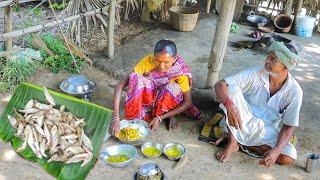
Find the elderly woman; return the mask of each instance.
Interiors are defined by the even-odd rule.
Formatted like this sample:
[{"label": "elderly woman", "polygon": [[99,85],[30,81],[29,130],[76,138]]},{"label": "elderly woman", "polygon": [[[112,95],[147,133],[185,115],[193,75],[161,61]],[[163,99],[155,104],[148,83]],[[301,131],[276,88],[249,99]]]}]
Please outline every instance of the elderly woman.
[{"label": "elderly woman", "polygon": [[120,126],[119,108],[121,92],[127,86],[127,95],[125,103],[125,119],[129,120],[138,119],[142,119],[149,123],[149,125],[152,130],[156,130],[161,122],[166,119],[170,120],[168,128],[172,130],[176,128],[178,124],[175,118],[175,115],[184,112],[195,119],[200,119],[200,113],[196,107],[192,105],[191,92],[192,77],[189,68],[181,57],[177,55],[177,49],[175,43],[169,40],[161,40],[156,43],[153,54],[148,55],[138,62],[131,73],[118,83],[115,89],[114,96],[114,106],[113,119],[110,128],[111,133],[116,136],[119,132]]},{"label": "elderly woman", "polygon": [[[267,166],[277,163],[283,165],[292,164],[297,157],[296,149],[290,141],[295,128],[299,126],[299,113],[302,102],[303,92],[299,84],[290,73],[296,66],[300,60],[295,49],[288,44],[278,42],[274,42],[270,47],[270,51],[268,57],[266,58],[264,67],[253,67],[218,82],[215,86],[215,91],[218,99],[221,103],[221,106],[226,115],[225,120],[221,121],[220,126],[223,127],[228,137],[228,144],[224,149],[216,154],[217,159],[222,162],[228,161],[233,153],[239,150],[239,146],[246,152],[251,155],[262,158],[260,163]],[[223,139],[221,138],[215,143],[217,144]]]}]

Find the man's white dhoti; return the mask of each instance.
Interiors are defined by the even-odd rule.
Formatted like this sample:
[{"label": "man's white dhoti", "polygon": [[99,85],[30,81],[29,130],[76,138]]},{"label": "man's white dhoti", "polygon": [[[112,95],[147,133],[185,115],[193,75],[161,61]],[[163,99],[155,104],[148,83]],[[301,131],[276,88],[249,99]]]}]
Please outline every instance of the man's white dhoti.
[{"label": "man's white dhoti", "polygon": [[[220,106],[224,111],[226,115],[226,121],[221,122],[225,129],[229,128],[236,140],[241,144],[247,146],[256,146],[267,145],[273,148],[277,142],[281,124],[284,124],[290,126],[298,126],[299,122],[299,113],[302,101],[303,92],[301,88],[291,74],[288,74],[288,78],[283,86],[277,93],[270,97],[269,88],[269,75],[264,71],[262,67],[253,67],[238,74],[225,79],[228,84],[229,94],[235,105],[238,108],[240,117],[242,122],[242,129],[239,130],[229,125],[226,109],[222,104]],[[289,142],[282,151],[282,154],[287,155],[296,160],[297,155],[295,147]]]}]

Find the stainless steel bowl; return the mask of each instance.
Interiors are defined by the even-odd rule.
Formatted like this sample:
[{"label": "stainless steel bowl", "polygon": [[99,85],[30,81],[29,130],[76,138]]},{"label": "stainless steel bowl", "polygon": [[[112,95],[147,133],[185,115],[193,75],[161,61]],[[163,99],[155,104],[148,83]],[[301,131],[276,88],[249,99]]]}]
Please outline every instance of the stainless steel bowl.
[{"label": "stainless steel bowl", "polygon": [[[159,143],[153,142],[148,142],[144,144],[141,146],[141,151],[145,157],[152,159],[158,157],[162,154],[163,149],[163,145]],[[161,153],[155,156],[150,156],[144,153],[144,149],[149,148],[149,147],[153,147],[159,150],[160,152]]]},{"label": "stainless steel bowl", "polygon": [[[169,143],[165,145],[163,149],[163,152],[169,160],[179,160],[185,153],[185,148],[182,144],[176,143]],[[181,153],[181,155],[176,157],[172,157],[167,155],[166,152],[169,149],[174,147],[177,147]]]},{"label": "stainless steel bowl", "polygon": [[146,163],[142,164],[137,173],[138,173],[138,175],[146,177],[153,176],[161,172],[160,168],[156,163],[150,162],[148,163]]},{"label": "stainless steel bowl", "polygon": [[60,89],[66,93],[71,95],[89,100],[90,100],[92,92],[93,92],[95,88],[95,84],[91,81],[89,80],[85,77],[81,75],[74,75],[76,76],[71,76],[67,79],[63,81],[60,85]]},{"label": "stainless steel bowl", "polygon": [[[130,165],[138,156],[138,152],[136,148],[134,146],[126,144],[119,144],[121,145],[116,145],[108,147],[103,151],[101,152],[100,157],[103,162],[113,167],[124,167]],[[107,161],[108,157],[112,156],[116,156],[118,155],[125,155],[129,157],[130,157],[130,159],[126,161],[117,163],[111,163]]]},{"label": "stainless steel bowl", "polygon": [[141,139],[134,141],[129,141],[122,139],[118,139],[122,142],[128,144],[137,145],[141,145],[149,135],[150,133],[150,129],[147,123],[143,120],[124,120],[120,121],[120,132],[123,129],[128,127],[138,129],[138,130],[141,135]]}]

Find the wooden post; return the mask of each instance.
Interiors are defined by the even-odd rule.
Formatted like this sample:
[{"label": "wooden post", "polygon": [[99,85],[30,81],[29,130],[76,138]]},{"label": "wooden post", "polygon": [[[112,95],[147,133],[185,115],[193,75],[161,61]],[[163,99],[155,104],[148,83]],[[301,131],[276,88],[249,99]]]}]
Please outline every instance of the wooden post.
[{"label": "wooden post", "polygon": [[207,78],[206,87],[211,88],[213,88],[214,85],[218,80],[219,73],[221,69],[225,52],[229,35],[235,8],[237,0],[229,0],[227,1],[223,1],[222,4],[221,14],[220,12],[215,32],[209,60],[208,65],[208,73]]},{"label": "wooden post", "polygon": [[295,12],[295,23],[297,18],[297,17],[299,14],[301,10],[303,4],[303,0],[299,0],[297,4],[296,3]]},{"label": "wooden post", "polygon": [[114,34],[115,18],[115,10],[116,0],[111,0],[110,3],[109,7],[108,22],[108,54],[107,54],[109,58],[112,58],[114,54]]},{"label": "wooden post", "polygon": [[285,14],[291,17],[292,11],[293,0],[287,0],[287,2],[285,8]]},{"label": "wooden post", "polygon": [[[12,23],[12,10],[11,6],[7,6],[6,8],[5,6],[4,12],[5,28],[5,33],[10,32],[13,30]],[[5,47],[8,52],[12,47],[13,43],[13,39],[11,38],[9,38],[5,40]]]},{"label": "wooden post", "polygon": [[207,0],[206,8],[206,12],[209,13],[210,13],[211,4],[211,0]]}]

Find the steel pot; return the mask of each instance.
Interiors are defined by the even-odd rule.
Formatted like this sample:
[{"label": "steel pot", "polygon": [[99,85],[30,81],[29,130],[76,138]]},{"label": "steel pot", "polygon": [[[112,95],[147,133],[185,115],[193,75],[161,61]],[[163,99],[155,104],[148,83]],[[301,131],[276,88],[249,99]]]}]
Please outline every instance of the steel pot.
[{"label": "steel pot", "polygon": [[84,76],[80,75],[74,75],[76,76],[71,76],[62,82],[61,81],[60,88],[61,90],[66,93],[76,97],[84,99],[90,101],[92,96],[92,93],[95,89],[95,84]]}]

